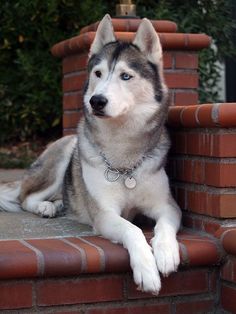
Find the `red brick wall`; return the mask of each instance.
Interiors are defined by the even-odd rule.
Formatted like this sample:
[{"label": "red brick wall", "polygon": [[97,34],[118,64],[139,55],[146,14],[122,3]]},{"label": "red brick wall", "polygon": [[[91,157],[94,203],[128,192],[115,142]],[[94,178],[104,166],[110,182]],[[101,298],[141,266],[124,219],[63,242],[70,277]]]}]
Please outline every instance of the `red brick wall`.
[{"label": "red brick wall", "polygon": [[67,313],[92,314],[125,314],[161,313],[171,314],[177,313],[181,314],[198,313],[193,311],[197,309],[199,313],[214,312],[216,305],[215,297],[216,293],[216,274],[215,269],[201,268],[202,269],[183,270],[176,273],[169,277],[163,279],[163,288],[159,297],[137,291],[131,276],[127,274],[90,275],[75,277],[28,280],[9,281],[7,282],[1,281],[0,286],[0,310],[11,310],[11,313],[18,313],[24,309],[28,309],[29,313],[37,313],[41,311],[45,313]]},{"label": "red brick wall", "polygon": [[170,109],[168,120],[171,132],[172,146],[168,166],[168,172],[172,182],[172,186],[174,194],[181,208],[186,211],[185,214],[184,223],[189,227],[196,227],[206,231],[216,231],[222,221],[214,218],[236,218],[236,129],[232,126],[236,125],[236,104],[230,104],[212,104],[184,107],[174,107]]},{"label": "red brick wall", "polygon": [[173,192],[180,206],[183,210],[183,225],[189,228],[209,233],[220,239],[220,241],[227,255],[224,264],[221,269],[220,282],[221,287],[220,292],[220,306],[228,313],[236,313],[236,240],[236,139],[236,103],[228,104],[209,104],[194,106],[182,107],[174,107],[169,110],[168,123],[170,127],[172,142],[172,147],[168,164],[168,170],[172,183]]},{"label": "red brick wall", "polygon": [[173,144],[169,161],[169,174],[174,184],[174,190],[177,198],[181,206],[184,210],[188,210],[195,213],[208,215],[213,217],[226,218],[236,217],[236,195],[235,191],[236,183],[236,152],[233,151],[236,149],[236,132],[232,130],[229,134],[229,129],[190,129],[183,131],[171,131]]}]

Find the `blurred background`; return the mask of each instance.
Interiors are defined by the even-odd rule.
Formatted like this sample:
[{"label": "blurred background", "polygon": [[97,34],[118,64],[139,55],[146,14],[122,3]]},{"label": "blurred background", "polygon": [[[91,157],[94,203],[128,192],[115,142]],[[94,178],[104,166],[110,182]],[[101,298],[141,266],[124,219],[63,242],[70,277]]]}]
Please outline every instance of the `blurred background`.
[{"label": "blurred background", "polygon": [[[40,153],[47,143],[61,136],[62,99],[61,94],[61,60],[54,59],[50,52],[51,46],[58,42],[76,35],[82,27],[101,19],[106,12],[115,18],[115,7],[118,1],[96,0],[86,0],[82,1],[74,0],[6,0],[1,2],[0,17],[0,168],[25,167]],[[210,48],[203,50],[200,54],[200,103],[236,101],[236,2],[232,0],[158,0],[136,0],[137,14],[140,17],[147,17],[151,19],[165,19],[177,22],[179,32],[192,33],[206,33],[214,39]]]}]

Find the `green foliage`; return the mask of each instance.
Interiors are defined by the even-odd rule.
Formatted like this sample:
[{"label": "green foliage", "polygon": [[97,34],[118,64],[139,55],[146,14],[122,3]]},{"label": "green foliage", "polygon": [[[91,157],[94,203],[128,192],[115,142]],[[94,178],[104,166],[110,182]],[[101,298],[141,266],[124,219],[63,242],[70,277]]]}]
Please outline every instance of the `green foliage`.
[{"label": "green foliage", "polygon": [[[6,142],[12,139],[23,139],[40,135],[46,136],[60,130],[61,114],[61,77],[60,68],[61,60],[57,60],[51,56],[50,49],[53,44],[77,34],[82,27],[98,20],[107,12],[115,16],[115,5],[118,1],[99,0],[95,2],[91,0],[78,1],[74,0],[8,0],[1,3],[0,18],[0,137],[0,143]],[[207,49],[202,52],[200,58],[200,71],[201,79],[200,94],[202,102],[219,101],[219,91],[214,89],[219,79],[219,68],[216,61],[227,55],[232,55],[234,48],[230,39],[231,33],[234,26],[231,17],[231,9],[229,1],[219,0],[200,0],[196,1],[174,0],[136,0],[139,17],[147,16],[152,19],[168,19],[177,22],[180,31],[197,33],[204,32],[213,37],[214,42],[219,49]]]},{"label": "green foliage", "polygon": [[212,37],[213,42],[210,48],[202,50],[199,55],[200,85],[199,91],[200,97],[200,102],[217,102],[221,101],[220,96],[220,91],[217,86],[219,82],[221,69],[219,62],[226,56],[231,56],[235,55],[235,48],[231,38],[236,29],[236,25],[232,18],[232,2],[228,0],[200,0],[196,1],[176,0],[161,0],[157,1],[153,0],[149,1],[139,0],[137,2],[140,16],[146,16],[150,18],[171,20],[176,22],[180,32],[189,33],[205,33]]},{"label": "green foliage", "polygon": [[99,19],[103,14],[106,9],[102,0],[96,0],[96,10],[94,10],[94,2],[91,0],[84,1],[68,0],[50,0],[46,1],[34,0],[9,0],[1,2],[0,19],[0,95],[0,143],[6,142],[12,139],[25,139],[29,137],[40,135],[46,135],[60,130],[62,100],[61,99],[61,74],[60,68],[61,60],[57,60],[50,54],[50,49],[53,44],[77,34],[80,28]]}]

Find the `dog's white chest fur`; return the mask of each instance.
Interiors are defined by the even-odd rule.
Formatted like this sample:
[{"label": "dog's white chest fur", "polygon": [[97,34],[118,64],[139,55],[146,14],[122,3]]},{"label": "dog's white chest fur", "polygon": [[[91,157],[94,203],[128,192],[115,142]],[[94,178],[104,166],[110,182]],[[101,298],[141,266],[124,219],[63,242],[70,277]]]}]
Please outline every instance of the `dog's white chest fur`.
[{"label": "dog's white chest fur", "polygon": [[155,205],[157,198],[162,203],[166,201],[169,193],[168,180],[165,172],[163,168],[155,172],[153,171],[155,167],[155,162],[147,160],[132,174],[136,181],[136,185],[133,189],[126,188],[125,181],[128,176],[122,175],[114,182],[109,182],[106,178],[105,173],[106,169],[106,165],[100,163],[95,167],[84,162],[82,162],[83,176],[86,186],[90,194],[102,208],[111,208],[111,210],[115,210],[118,214],[122,215],[129,216],[129,210],[135,208],[139,208],[145,211],[145,208],[152,209]]}]

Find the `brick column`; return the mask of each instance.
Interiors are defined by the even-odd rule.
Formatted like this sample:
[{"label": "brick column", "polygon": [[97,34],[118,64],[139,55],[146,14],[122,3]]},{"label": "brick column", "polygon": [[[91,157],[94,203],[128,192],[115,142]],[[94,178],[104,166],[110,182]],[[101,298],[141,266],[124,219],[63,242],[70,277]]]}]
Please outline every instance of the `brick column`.
[{"label": "brick column", "polygon": [[184,224],[188,227],[199,229],[214,234],[218,227],[235,224],[236,212],[236,103],[223,103],[221,104],[208,104],[192,106],[178,106],[170,108],[168,119],[168,125],[170,126],[172,141],[172,149],[170,154],[168,171],[171,178],[174,193],[179,204],[184,211]]},{"label": "brick column", "polygon": [[168,171],[171,179],[173,191],[176,199],[183,211],[183,226],[200,231],[209,233],[219,239],[221,244],[226,254],[225,261],[220,270],[220,297],[221,307],[228,313],[236,313],[236,223],[236,107],[236,103],[219,103],[215,104],[207,104],[191,106],[178,106],[170,108],[168,119],[172,140],[172,148],[168,165]]},{"label": "brick column", "polygon": [[[170,21],[152,21],[153,25],[160,37],[164,52],[164,73],[167,84],[170,89],[172,97],[172,103],[176,105],[183,105],[196,104],[198,101],[198,51],[210,45],[210,38],[204,34],[189,34],[177,33],[177,25]],[[52,55],[62,58],[63,62],[63,130],[64,135],[74,133],[76,130],[77,123],[82,113],[82,98],[83,88],[86,78],[86,65],[89,48],[94,38],[98,22],[82,29],[79,35],[59,43],[52,47]],[[141,19],[112,19],[113,26],[118,39],[126,41],[132,41]]]}]

